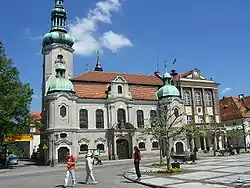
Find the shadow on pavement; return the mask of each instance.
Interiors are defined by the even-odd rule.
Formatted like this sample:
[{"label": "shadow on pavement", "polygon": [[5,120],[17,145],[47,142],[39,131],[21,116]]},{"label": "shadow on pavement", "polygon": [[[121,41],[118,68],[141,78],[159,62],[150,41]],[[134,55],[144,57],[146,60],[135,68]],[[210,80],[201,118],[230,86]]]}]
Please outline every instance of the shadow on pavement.
[{"label": "shadow on pavement", "polygon": [[135,183],[127,180],[123,180],[121,181],[120,182],[120,183],[127,184],[128,184]]},{"label": "shadow on pavement", "polygon": [[56,185],[56,188],[65,188],[65,186],[63,185]]}]

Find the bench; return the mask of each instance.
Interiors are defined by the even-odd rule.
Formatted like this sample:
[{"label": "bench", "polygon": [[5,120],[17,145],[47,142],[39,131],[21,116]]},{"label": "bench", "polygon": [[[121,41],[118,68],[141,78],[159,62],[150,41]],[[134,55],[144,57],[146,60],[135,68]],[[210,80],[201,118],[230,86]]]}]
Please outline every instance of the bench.
[{"label": "bench", "polygon": [[175,161],[182,161],[183,163],[187,163],[189,161],[194,161],[193,156],[192,157],[190,153],[186,154],[179,154],[171,155],[171,158]]}]

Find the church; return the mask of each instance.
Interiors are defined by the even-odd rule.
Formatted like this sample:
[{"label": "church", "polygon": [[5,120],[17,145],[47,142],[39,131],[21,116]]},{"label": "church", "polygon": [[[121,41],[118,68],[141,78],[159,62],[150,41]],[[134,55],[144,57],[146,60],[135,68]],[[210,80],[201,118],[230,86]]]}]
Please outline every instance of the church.
[{"label": "church", "polygon": [[[73,66],[74,38],[66,31],[66,24],[67,14],[63,6],[63,0],[56,0],[51,15],[51,30],[44,36],[42,44],[43,65],[42,92],[43,97],[42,102],[42,120],[45,127],[41,131],[41,145],[46,144],[48,147],[44,154],[47,162],[54,164],[64,162],[66,152],[68,151],[78,158],[79,160],[83,159],[88,151],[98,151],[101,158],[111,160],[132,158],[133,154],[133,147],[138,146],[142,153],[142,156],[153,155],[159,155],[159,143],[155,138],[149,135],[143,135],[142,132],[145,126],[150,126],[150,118],[156,117],[158,113],[159,105],[166,105],[169,109],[175,113],[182,114],[182,120],[179,126],[182,126],[187,123],[220,122],[218,96],[218,84],[211,79],[206,79],[197,68],[181,75],[174,70],[168,72],[167,68],[163,76],[156,72],[152,75],[132,74],[113,72],[105,72],[100,62],[100,56],[97,55],[96,65],[93,71],[88,71],[75,77],[73,74]],[[182,153],[190,149],[187,138],[173,139],[171,145],[176,153]],[[199,137],[192,140],[192,144],[202,151],[212,147],[212,138]],[[218,144],[223,148],[223,138],[218,138]]]}]

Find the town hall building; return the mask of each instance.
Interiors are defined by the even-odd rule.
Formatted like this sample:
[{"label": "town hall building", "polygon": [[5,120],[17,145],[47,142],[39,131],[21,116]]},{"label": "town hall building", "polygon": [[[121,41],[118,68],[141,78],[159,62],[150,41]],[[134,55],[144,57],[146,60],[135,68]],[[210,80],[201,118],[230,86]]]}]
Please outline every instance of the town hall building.
[{"label": "town hall building", "polygon": [[[76,76],[73,73],[73,50],[74,41],[73,37],[67,33],[66,26],[67,14],[63,6],[63,0],[56,0],[51,15],[51,29],[49,33],[45,34],[42,45],[43,65],[43,69],[42,92],[43,96],[42,103],[42,119],[44,126],[41,132],[41,145],[48,144],[48,149],[44,154],[47,162],[57,163],[64,162],[66,152],[69,151],[80,160],[84,158],[87,152],[98,149],[101,158],[112,160],[117,159],[125,159],[132,158],[133,154],[133,147],[138,146],[141,151],[143,156],[150,155],[159,155],[159,145],[158,140],[151,136],[142,134],[143,129],[147,126],[150,126],[150,118],[158,116],[160,105],[165,106],[174,113],[181,114],[179,123],[175,126],[182,126],[188,123],[220,122],[218,98],[218,84],[213,81],[202,76],[199,70],[195,69],[184,74],[180,74],[173,70],[170,72],[166,69],[164,75],[160,76],[158,72],[153,75],[131,74],[115,72],[105,72],[100,62],[100,57],[98,54],[95,69]],[[172,140],[171,146],[176,153],[182,153],[190,149],[187,138],[178,138]],[[212,138],[207,138],[199,137],[192,140],[193,146],[195,145],[199,150],[204,150],[212,146]],[[223,140],[218,139],[218,144],[223,148]]]}]

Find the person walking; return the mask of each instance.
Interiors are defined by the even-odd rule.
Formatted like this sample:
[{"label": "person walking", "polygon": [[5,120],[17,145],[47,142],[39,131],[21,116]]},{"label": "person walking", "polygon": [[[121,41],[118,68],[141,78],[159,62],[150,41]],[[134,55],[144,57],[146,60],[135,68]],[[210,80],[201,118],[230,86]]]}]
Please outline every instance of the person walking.
[{"label": "person walking", "polygon": [[94,155],[92,153],[88,153],[86,156],[86,175],[85,184],[88,184],[89,177],[91,179],[93,184],[97,184],[98,183],[95,179],[93,173],[93,169],[94,157],[93,159]]},{"label": "person walking", "polygon": [[140,167],[139,167],[141,159],[141,156],[139,148],[136,146],[134,148],[134,164],[137,177],[136,181],[140,181],[141,180],[140,177],[141,179]]},{"label": "person walking", "polygon": [[68,184],[69,178],[71,175],[72,185],[73,186],[77,185],[76,184],[75,174],[76,158],[68,152],[67,153],[66,163],[67,165],[67,170],[65,180],[65,187],[69,186]]}]

